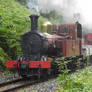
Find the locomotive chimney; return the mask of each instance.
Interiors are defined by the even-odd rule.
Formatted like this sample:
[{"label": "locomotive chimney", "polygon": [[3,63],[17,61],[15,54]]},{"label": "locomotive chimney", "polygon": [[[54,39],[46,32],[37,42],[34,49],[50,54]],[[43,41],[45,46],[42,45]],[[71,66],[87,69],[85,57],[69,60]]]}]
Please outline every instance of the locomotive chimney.
[{"label": "locomotive chimney", "polygon": [[38,29],[38,20],[39,16],[37,15],[32,15],[30,16],[31,22],[31,32],[36,32]]}]

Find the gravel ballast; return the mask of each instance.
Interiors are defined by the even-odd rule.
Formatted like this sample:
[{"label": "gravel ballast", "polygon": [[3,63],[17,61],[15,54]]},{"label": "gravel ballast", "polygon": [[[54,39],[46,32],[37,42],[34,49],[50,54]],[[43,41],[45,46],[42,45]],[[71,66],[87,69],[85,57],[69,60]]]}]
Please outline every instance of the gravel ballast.
[{"label": "gravel ballast", "polygon": [[45,82],[34,84],[36,85],[32,85],[26,88],[18,90],[19,91],[14,91],[17,92],[55,92],[58,87],[56,79],[52,79],[50,80]]}]

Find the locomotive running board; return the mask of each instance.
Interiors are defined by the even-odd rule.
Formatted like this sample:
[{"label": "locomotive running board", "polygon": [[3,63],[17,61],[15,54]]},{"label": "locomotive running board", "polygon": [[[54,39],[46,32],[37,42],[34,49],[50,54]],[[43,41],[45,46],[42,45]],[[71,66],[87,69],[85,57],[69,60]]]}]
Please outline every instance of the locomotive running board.
[{"label": "locomotive running board", "polygon": [[16,61],[7,61],[6,63],[6,67],[9,68],[14,68],[18,67],[18,64],[24,65],[28,64],[29,68],[39,68],[40,65],[40,68],[51,68],[51,65],[49,61],[20,61],[22,62]]}]

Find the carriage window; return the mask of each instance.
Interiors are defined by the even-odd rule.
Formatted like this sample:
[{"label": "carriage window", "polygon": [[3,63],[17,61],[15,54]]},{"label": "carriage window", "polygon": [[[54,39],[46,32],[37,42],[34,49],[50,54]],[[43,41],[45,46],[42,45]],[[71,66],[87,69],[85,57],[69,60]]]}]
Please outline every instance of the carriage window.
[{"label": "carriage window", "polygon": [[58,31],[58,35],[61,35],[69,33],[69,27],[67,26],[63,26],[65,27],[60,27]]},{"label": "carriage window", "polygon": [[63,33],[68,33],[69,32],[68,27],[64,27]]}]

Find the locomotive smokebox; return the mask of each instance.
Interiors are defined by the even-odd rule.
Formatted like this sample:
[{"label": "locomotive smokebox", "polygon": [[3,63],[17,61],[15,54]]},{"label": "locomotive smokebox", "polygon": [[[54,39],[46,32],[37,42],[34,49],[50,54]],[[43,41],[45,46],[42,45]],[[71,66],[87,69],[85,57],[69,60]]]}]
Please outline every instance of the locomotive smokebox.
[{"label": "locomotive smokebox", "polygon": [[32,15],[30,16],[29,16],[31,20],[31,32],[36,32],[38,29],[38,20],[39,16],[37,15]]}]

